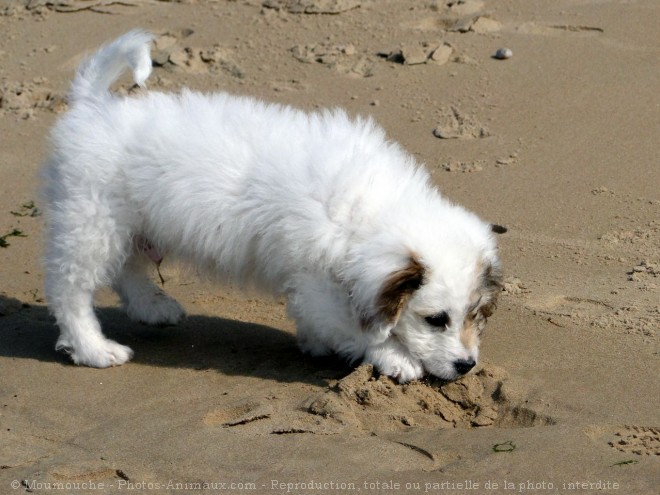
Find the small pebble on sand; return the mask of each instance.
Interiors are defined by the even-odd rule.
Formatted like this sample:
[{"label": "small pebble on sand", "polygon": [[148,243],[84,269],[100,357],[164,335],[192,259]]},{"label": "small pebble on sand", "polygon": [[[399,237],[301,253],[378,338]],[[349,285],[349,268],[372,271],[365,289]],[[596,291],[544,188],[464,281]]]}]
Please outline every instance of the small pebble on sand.
[{"label": "small pebble on sand", "polygon": [[494,53],[494,58],[501,60],[503,60],[511,58],[513,54],[511,49],[507,48],[500,48]]}]

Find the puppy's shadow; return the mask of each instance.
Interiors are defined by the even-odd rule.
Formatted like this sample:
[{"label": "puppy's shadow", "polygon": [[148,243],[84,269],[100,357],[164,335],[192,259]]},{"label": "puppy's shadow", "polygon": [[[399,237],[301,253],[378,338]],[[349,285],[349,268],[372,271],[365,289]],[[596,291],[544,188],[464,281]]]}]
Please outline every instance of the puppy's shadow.
[{"label": "puppy's shadow", "polygon": [[[321,358],[311,358],[300,351],[292,334],[271,327],[221,318],[191,315],[179,325],[171,327],[155,327],[133,322],[119,308],[107,307],[96,311],[106,336],[122,344],[130,346],[135,352],[133,362],[151,366],[200,370],[215,370],[226,375],[249,376],[284,382],[301,382],[318,385],[325,385],[328,379],[343,377],[351,370],[347,364],[335,357]],[[43,304],[27,304],[0,294],[0,356],[60,363],[65,366],[72,365],[68,357],[55,351],[54,347],[59,332],[52,318]]]}]

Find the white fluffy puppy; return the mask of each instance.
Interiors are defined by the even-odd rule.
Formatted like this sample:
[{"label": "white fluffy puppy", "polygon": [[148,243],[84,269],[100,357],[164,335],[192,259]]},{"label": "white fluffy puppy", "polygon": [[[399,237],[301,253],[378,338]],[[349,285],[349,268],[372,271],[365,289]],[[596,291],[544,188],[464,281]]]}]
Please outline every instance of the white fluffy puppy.
[{"label": "white fluffy puppy", "polygon": [[428,173],[369,119],[352,119],[340,110],[312,113],[225,94],[206,95],[183,90],[180,94],[151,93],[127,98],[111,95],[108,87],[128,68],[140,86],[151,73],[150,35],[136,29],[101,48],[78,68],[70,93],[71,110],[58,121],[52,133],[53,149],[43,171],[47,215],[46,295],[61,332],[55,348],[69,353],[75,363],[96,367],[120,365],[132,358],[132,349],[105,338],[93,310],[93,294],[99,287],[111,285],[119,294],[130,318],[153,324],[175,324],[185,315],[180,305],[149,280],[146,249],[177,258],[239,285],[251,285],[287,296],[290,315],[297,321],[300,348],[314,355],[336,353],[352,361],[362,359],[403,382],[431,374],[451,381],[468,372],[477,362],[480,335],[501,287],[499,263],[491,226],[442,197],[431,182]]}]

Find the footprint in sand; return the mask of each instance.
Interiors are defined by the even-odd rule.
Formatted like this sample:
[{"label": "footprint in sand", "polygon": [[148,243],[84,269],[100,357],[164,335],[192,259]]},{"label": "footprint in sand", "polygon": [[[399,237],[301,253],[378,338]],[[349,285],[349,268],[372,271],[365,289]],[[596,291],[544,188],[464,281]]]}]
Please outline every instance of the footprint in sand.
[{"label": "footprint in sand", "polygon": [[443,109],[438,126],[433,131],[433,135],[441,139],[465,139],[484,138],[490,136],[489,130],[470,116],[455,106],[451,106],[447,109]]},{"label": "footprint in sand", "polygon": [[576,321],[591,321],[605,314],[611,313],[614,309],[610,304],[600,300],[580,297],[561,295],[553,295],[530,301],[526,306],[531,310],[538,314],[554,317],[564,317]]},{"label": "footprint in sand", "polygon": [[67,108],[66,97],[62,94],[56,92],[50,89],[45,78],[37,78],[30,82],[18,81],[4,81],[0,82],[0,115],[5,114],[19,115],[23,119],[28,119],[34,117],[35,113],[42,111],[57,113],[63,113]]},{"label": "footprint in sand", "polygon": [[526,302],[525,307],[537,315],[545,316],[552,323],[563,328],[565,319],[577,325],[584,324],[597,328],[622,330],[627,334],[634,334],[649,337],[654,337],[660,324],[660,307],[615,306],[602,300],[579,297],[560,295],[553,295]]},{"label": "footprint in sand", "polygon": [[614,439],[609,442],[610,446],[622,452],[639,455],[649,455],[660,456],[660,428],[637,426],[624,426],[614,433]]}]

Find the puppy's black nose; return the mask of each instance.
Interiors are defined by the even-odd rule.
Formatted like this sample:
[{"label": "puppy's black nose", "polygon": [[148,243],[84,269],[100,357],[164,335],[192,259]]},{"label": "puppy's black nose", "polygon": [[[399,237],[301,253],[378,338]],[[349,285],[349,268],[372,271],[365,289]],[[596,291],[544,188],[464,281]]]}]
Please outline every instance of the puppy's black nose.
[{"label": "puppy's black nose", "polygon": [[454,366],[456,371],[459,375],[463,375],[469,372],[477,363],[472,359],[468,360],[458,360],[454,362]]}]

